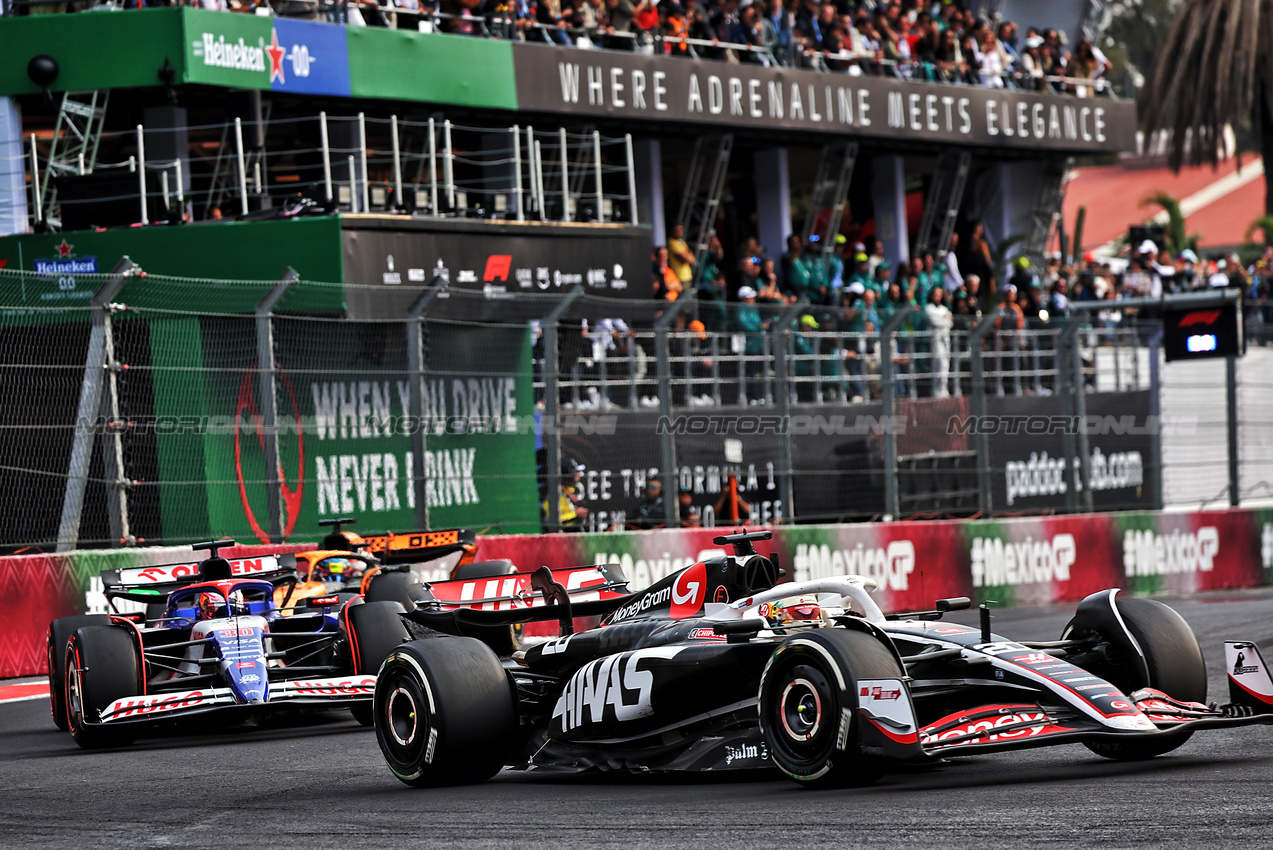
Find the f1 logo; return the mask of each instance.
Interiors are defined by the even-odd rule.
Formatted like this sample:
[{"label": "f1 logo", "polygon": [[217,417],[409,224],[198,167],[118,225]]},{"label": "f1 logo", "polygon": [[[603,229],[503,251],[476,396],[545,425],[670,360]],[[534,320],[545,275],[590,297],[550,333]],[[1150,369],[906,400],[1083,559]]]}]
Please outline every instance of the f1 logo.
[{"label": "f1 logo", "polygon": [[1210,311],[1195,311],[1188,314],[1180,320],[1178,327],[1184,328],[1199,324],[1204,325],[1212,325],[1221,317],[1221,311],[1217,310]]},{"label": "f1 logo", "polygon": [[511,255],[490,255],[487,261],[483,277],[483,282],[490,282],[497,281],[506,282],[510,272],[512,258]]}]

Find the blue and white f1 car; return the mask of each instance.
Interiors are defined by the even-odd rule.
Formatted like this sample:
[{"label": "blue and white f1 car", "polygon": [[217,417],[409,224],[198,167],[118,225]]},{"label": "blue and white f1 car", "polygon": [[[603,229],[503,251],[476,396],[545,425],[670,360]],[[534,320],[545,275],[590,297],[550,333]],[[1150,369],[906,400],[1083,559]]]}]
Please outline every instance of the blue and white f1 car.
[{"label": "blue and white f1 car", "polygon": [[104,573],[106,598],[146,603],[148,614],[91,615],[56,619],[48,629],[48,665],[53,721],[84,747],[126,745],[153,723],[210,712],[256,714],[288,707],[348,707],[361,722],[368,725],[376,672],[386,655],[408,635],[399,616],[404,607],[395,602],[366,602],[359,593],[342,593],[310,598],[294,608],[276,603],[276,591],[294,588],[299,576],[288,555],[232,562],[218,556],[217,549],[234,543],[224,540],[194,546],[212,552],[204,562]]}]

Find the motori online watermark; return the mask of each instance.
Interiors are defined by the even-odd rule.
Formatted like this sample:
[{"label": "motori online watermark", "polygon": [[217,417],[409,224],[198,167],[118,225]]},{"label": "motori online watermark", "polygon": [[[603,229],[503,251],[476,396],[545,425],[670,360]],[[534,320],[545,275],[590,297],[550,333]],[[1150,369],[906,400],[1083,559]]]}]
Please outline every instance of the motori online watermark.
[{"label": "motori online watermark", "polygon": [[660,416],[656,423],[656,433],[660,435],[769,435],[792,436],[827,435],[858,436],[875,435],[891,432],[897,434],[905,433],[908,421],[906,415],[880,416],[852,414],[813,415],[809,414],[774,415],[752,414],[690,414],[675,416]]},{"label": "motori online watermark", "polygon": [[1036,436],[1062,435],[1115,436],[1141,436],[1168,433],[1179,436],[1187,436],[1197,433],[1200,418],[1193,416],[1171,416],[1101,415],[1091,414],[1083,416],[1059,415],[991,415],[952,416],[947,422],[946,435],[1013,435]]},{"label": "motori online watermark", "polygon": [[141,417],[114,422],[104,418],[78,420],[74,429],[96,435],[115,433],[153,433],[160,436],[258,434],[296,435],[327,440],[348,440],[413,435],[423,432],[426,436],[488,434],[505,435],[535,433],[592,436],[613,436],[618,433],[620,417],[614,414],[564,414],[559,417],[535,416],[414,417],[410,416],[371,417],[334,426],[319,416],[283,417],[275,424],[268,427],[260,416],[167,416]]}]

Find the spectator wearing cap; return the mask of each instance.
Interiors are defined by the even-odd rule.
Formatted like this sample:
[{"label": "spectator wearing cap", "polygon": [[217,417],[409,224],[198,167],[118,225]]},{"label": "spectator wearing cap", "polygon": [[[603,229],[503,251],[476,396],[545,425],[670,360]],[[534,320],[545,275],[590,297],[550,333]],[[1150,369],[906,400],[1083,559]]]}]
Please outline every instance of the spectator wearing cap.
[{"label": "spectator wearing cap", "polygon": [[643,494],[635,510],[630,525],[637,529],[646,530],[664,527],[666,520],[665,508],[661,480],[656,477],[651,477],[646,482]]},{"label": "spectator wearing cap", "polygon": [[1001,305],[1003,311],[999,318],[995,320],[995,327],[999,331],[1001,343],[1000,352],[997,359],[1001,360],[999,371],[1001,375],[1007,373],[1012,375],[1019,395],[1021,386],[1018,353],[1023,343],[1022,332],[1025,327],[1025,314],[1018,300],[1018,291],[1016,285],[1010,284],[1003,289]]},{"label": "spectator wearing cap", "polygon": [[[1173,280],[1178,292],[1194,288],[1196,284],[1198,256],[1195,251],[1187,248],[1179,254],[1179,266]],[[1269,256],[1269,251],[1273,251],[1273,246],[1265,249],[1265,256]]]},{"label": "spectator wearing cap", "polygon": [[873,283],[873,275],[869,267],[869,258],[864,250],[858,250],[854,253],[852,271],[848,280],[849,284],[858,284],[865,288],[870,288]]},{"label": "spectator wearing cap", "polygon": [[1208,285],[1213,288],[1224,288],[1229,287],[1232,283],[1229,263],[1226,258],[1221,257],[1215,264],[1215,271],[1211,273],[1208,279]]},{"label": "spectator wearing cap", "polygon": [[882,261],[875,265],[874,273],[867,284],[867,288],[874,289],[878,300],[882,299],[888,293],[890,284],[889,281],[891,270],[891,265],[886,261]]},{"label": "spectator wearing cap", "polygon": [[[589,514],[588,510],[582,503],[582,490],[580,482],[584,467],[571,459],[564,459],[561,464],[561,482],[559,486],[559,518],[562,532],[582,532],[584,522]],[[548,521],[549,506],[547,498],[541,504],[541,511],[545,522]]]}]

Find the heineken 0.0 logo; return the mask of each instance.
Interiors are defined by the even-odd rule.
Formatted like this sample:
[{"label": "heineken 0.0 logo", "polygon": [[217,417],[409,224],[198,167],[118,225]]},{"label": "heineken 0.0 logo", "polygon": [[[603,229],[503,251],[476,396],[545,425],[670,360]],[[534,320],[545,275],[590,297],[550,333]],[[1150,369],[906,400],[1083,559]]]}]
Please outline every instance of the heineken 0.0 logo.
[{"label": "heineken 0.0 logo", "polygon": [[264,38],[258,39],[258,45],[250,45],[242,38],[232,41],[227,41],[225,36],[204,32],[200,42],[196,42],[195,55],[201,54],[205,65],[214,67],[263,72],[267,70]]}]

